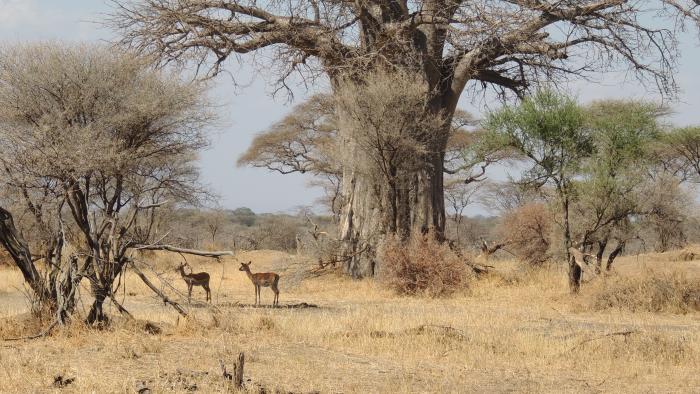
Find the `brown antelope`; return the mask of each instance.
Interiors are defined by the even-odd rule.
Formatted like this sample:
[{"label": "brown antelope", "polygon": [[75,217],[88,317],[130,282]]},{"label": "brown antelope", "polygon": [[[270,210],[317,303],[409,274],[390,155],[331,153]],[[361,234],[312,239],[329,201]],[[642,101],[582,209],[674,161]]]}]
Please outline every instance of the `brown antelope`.
[{"label": "brown antelope", "polygon": [[279,281],[279,275],[275,273],[252,273],[249,267],[251,263],[249,260],[248,264],[242,262],[239,271],[244,271],[255,286],[255,293],[256,299],[255,304],[258,305],[260,300],[260,291],[261,287],[270,287],[275,294],[274,298],[273,305],[278,305],[279,297],[278,283]]},{"label": "brown antelope", "polygon": [[183,279],[186,283],[188,287],[188,303],[191,299],[192,290],[193,286],[202,286],[206,292],[206,298],[208,302],[211,302],[211,292],[209,286],[210,276],[208,273],[204,272],[186,274],[183,267],[188,266],[192,272],[192,270],[188,263],[183,263],[179,265],[178,269]]}]

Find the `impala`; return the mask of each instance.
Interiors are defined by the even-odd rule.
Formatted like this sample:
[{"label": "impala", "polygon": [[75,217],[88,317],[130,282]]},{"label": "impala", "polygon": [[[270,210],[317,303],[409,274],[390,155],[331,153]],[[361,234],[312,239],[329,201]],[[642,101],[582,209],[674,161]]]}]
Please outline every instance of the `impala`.
[{"label": "impala", "polygon": [[206,292],[206,298],[208,302],[211,302],[211,292],[209,286],[210,276],[208,273],[204,272],[186,274],[183,267],[188,266],[191,272],[192,270],[188,263],[183,263],[179,265],[178,269],[183,279],[186,283],[188,287],[188,303],[191,299],[192,290],[193,286],[202,286]]},{"label": "impala", "polygon": [[274,298],[273,305],[278,305],[279,297],[278,283],[279,279],[279,275],[275,273],[252,273],[250,270],[250,266],[251,262],[241,264],[239,271],[244,271],[255,287],[255,293],[256,299],[255,304],[258,305],[260,300],[260,291],[261,287],[270,287],[275,294]]}]

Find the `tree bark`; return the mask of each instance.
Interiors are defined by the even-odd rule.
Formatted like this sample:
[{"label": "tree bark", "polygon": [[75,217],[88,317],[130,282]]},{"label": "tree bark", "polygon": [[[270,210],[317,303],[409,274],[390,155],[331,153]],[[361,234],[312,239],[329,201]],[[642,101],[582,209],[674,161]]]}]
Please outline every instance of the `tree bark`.
[{"label": "tree bark", "polygon": [[[370,277],[376,275],[379,269],[376,253],[381,242],[387,235],[395,235],[405,238],[414,233],[425,233],[430,230],[438,240],[444,240],[445,218],[444,190],[443,186],[444,152],[446,148],[446,137],[444,141],[428,148],[431,153],[425,156],[423,169],[412,174],[398,175],[402,181],[398,183],[395,193],[387,182],[374,181],[365,176],[359,171],[356,154],[348,154],[345,158],[342,192],[346,203],[343,209],[340,224],[340,238],[345,244],[343,253],[349,257],[345,263],[345,270],[354,278]],[[350,146],[353,142],[346,141]]]},{"label": "tree bark", "polygon": [[608,241],[606,237],[605,239],[598,241],[598,249],[596,253],[596,274],[600,274],[602,269],[602,261],[604,252],[607,246]]},{"label": "tree bark", "polygon": [[22,273],[24,278],[36,295],[42,301],[50,301],[51,292],[45,285],[41,277],[32,260],[32,256],[27,243],[16,228],[13,219],[12,214],[4,208],[0,207],[0,244],[5,247],[15,263]]},{"label": "tree bark", "polygon": [[574,294],[578,293],[580,289],[580,285],[582,273],[581,267],[572,253],[569,257],[569,284],[570,292]]},{"label": "tree bark", "polygon": [[[571,293],[576,293],[579,291],[582,272],[581,268],[577,262],[575,256],[571,254],[570,249],[572,247],[569,212],[569,197],[567,192],[564,192],[562,196],[562,207],[564,218],[564,240],[567,260],[569,263],[569,271],[568,276],[569,282],[569,286]],[[582,260],[580,264],[584,264]]]},{"label": "tree bark", "polygon": [[617,246],[611,253],[608,257],[607,263],[606,266],[606,271],[610,271],[612,267],[614,261],[617,257],[623,250],[625,245],[625,242],[620,242]]}]

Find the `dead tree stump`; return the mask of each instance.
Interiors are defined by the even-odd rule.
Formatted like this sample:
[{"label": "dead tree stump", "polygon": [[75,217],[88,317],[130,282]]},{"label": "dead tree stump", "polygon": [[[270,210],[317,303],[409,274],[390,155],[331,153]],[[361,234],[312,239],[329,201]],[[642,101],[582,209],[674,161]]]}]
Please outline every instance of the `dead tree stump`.
[{"label": "dead tree stump", "polygon": [[244,353],[238,353],[238,359],[234,366],[234,383],[236,388],[241,388],[243,385],[244,358]]},{"label": "dead tree stump", "polygon": [[222,373],[224,378],[232,381],[236,389],[241,389],[243,386],[244,357],[244,355],[242,352],[238,354],[237,360],[234,364],[233,369],[233,374],[228,373],[224,362],[220,359],[220,364],[222,369]]}]

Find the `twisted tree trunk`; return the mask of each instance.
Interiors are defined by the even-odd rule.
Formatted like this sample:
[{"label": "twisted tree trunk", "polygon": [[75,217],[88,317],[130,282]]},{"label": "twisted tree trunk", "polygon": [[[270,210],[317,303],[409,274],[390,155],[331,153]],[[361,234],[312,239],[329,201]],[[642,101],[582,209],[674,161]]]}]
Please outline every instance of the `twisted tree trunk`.
[{"label": "twisted tree trunk", "polygon": [[604,252],[607,246],[608,241],[607,237],[603,239],[598,241],[598,249],[596,253],[596,274],[600,274],[602,269],[602,261]]},{"label": "twisted tree trunk", "polygon": [[107,297],[107,290],[101,287],[96,287],[98,288],[93,288],[93,293],[94,299],[89,312],[86,322],[89,324],[99,324],[108,322],[108,318],[103,310],[103,306],[104,302]]},{"label": "twisted tree trunk", "polygon": [[607,261],[606,266],[606,271],[610,271],[615,260],[622,252],[624,249],[626,242],[624,241],[620,241],[616,247],[610,254]]},{"label": "twisted tree trunk", "polygon": [[41,276],[35,266],[32,260],[32,256],[27,243],[15,227],[14,221],[11,213],[0,206],[0,243],[8,252],[19,269],[22,273],[25,280],[38,298],[42,301],[50,301],[51,297],[51,291],[46,286]]}]

